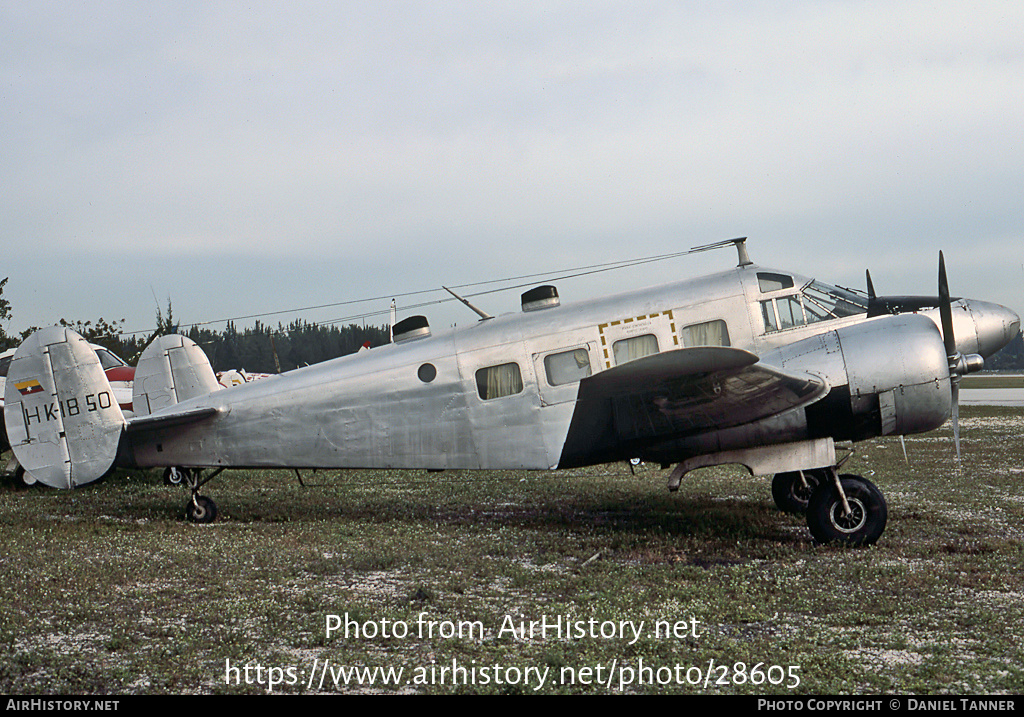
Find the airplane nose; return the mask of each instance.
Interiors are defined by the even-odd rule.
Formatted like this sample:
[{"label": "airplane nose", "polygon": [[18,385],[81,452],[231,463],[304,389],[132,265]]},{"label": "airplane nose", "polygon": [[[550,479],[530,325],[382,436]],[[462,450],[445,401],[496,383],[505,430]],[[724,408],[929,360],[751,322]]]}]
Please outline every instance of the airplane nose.
[{"label": "airplane nose", "polygon": [[1020,330],[1020,318],[1013,310],[998,304],[981,301],[969,300],[967,304],[975,326],[978,344],[978,353],[987,358],[1008,344],[1017,334]]}]

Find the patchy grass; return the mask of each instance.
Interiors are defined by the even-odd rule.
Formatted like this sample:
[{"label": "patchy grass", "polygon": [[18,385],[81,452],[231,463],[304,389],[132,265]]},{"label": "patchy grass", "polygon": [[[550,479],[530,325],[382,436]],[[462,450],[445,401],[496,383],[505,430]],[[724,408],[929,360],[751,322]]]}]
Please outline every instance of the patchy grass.
[{"label": "patchy grass", "polygon": [[[182,521],[187,491],[162,485],[158,474],[118,474],[103,484],[71,492],[4,485],[0,492],[0,693],[260,693],[274,677],[274,692],[532,692],[544,673],[543,693],[666,692],[812,694],[851,693],[1018,693],[1024,690],[1024,448],[1024,409],[963,407],[964,461],[955,465],[949,429],[907,439],[908,466],[897,438],[860,443],[845,469],[876,481],[889,502],[889,526],[877,545],[866,550],[815,546],[802,520],[779,512],[770,501],[769,481],[729,467],[697,471],[672,495],[663,487],[668,471],[613,465],[555,473],[354,471],[304,474],[304,487],[288,472],[227,472],[203,490],[220,504],[220,522],[200,527]],[[346,666],[403,670],[400,685],[361,682],[322,672],[325,661],[336,670]],[[514,636],[506,627],[562,618],[587,634]],[[330,615],[349,618],[350,632],[325,630]],[[644,621],[638,638],[629,630]]]}]

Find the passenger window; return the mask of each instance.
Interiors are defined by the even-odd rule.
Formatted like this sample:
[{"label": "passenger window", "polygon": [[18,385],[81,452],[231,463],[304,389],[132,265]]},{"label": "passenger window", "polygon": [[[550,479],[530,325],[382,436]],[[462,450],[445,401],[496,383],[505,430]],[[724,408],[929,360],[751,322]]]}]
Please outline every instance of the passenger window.
[{"label": "passenger window", "polygon": [[476,380],[480,399],[489,400],[506,396],[517,394],[523,391],[523,382],[519,366],[515,363],[507,363],[501,365],[483,368],[476,372]]},{"label": "passenger window", "polygon": [[726,323],[721,319],[692,325],[683,328],[681,334],[684,347],[705,346],[730,346],[729,334]]},{"label": "passenger window", "polygon": [[613,343],[613,354],[616,366],[618,365],[660,352],[656,336],[652,334],[647,334],[617,341]]},{"label": "passenger window", "polygon": [[555,386],[577,382],[592,375],[589,352],[585,349],[581,348],[545,356],[544,363],[548,382],[551,386]]}]

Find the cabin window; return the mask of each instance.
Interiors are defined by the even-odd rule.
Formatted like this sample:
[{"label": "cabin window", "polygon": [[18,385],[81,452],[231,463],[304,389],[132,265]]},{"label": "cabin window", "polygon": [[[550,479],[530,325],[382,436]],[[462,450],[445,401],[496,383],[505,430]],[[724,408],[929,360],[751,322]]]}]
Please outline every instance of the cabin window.
[{"label": "cabin window", "polygon": [[731,346],[726,322],[722,320],[716,320],[683,327],[681,334],[683,347],[706,346]]},{"label": "cabin window", "polygon": [[0,359],[0,376],[6,377],[8,373],[10,365],[13,359],[13,355],[11,356]]},{"label": "cabin window", "polygon": [[476,380],[480,399],[489,400],[520,393],[524,388],[520,369],[517,363],[507,363],[500,365],[483,368],[476,372]]},{"label": "cabin window", "polygon": [[646,334],[620,340],[613,343],[613,354],[616,366],[625,363],[650,355],[657,354],[659,350],[658,342],[656,336],[652,334]]},{"label": "cabin window", "polygon": [[417,374],[420,380],[425,383],[430,383],[436,378],[437,372],[436,368],[433,364],[425,363],[419,367]]},{"label": "cabin window", "polygon": [[592,375],[589,352],[583,348],[552,354],[544,358],[544,364],[548,382],[551,386],[555,386],[577,382]]},{"label": "cabin window", "polygon": [[792,288],[795,284],[791,276],[772,273],[758,273],[757,276],[761,293],[767,293],[784,289]]}]

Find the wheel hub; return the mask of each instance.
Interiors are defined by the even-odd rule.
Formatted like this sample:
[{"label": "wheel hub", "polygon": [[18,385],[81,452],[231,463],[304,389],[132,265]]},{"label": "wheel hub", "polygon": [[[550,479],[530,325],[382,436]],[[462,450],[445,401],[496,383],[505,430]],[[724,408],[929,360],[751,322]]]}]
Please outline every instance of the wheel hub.
[{"label": "wheel hub", "polygon": [[843,533],[850,534],[854,533],[861,529],[867,521],[867,510],[863,502],[857,498],[852,498],[848,496],[847,500],[851,512],[847,515],[842,515],[842,507],[840,503],[834,503],[829,511],[829,519],[832,526],[837,530]]}]

